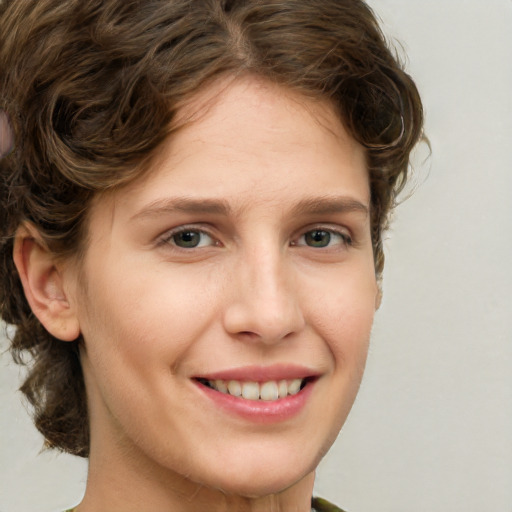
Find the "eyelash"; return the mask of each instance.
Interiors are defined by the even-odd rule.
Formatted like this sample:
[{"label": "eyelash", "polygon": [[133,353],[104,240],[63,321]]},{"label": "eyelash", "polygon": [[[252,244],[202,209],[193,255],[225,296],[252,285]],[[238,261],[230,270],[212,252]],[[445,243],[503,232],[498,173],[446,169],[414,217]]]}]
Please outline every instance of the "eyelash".
[{"label": "eyelash", "polygon": [[[175,241],[175,237],[181,234],[192,233],[198,233],[204,235],[208,237],[214,242],[212,245],[220,245],[220,243],[215,241],[214,237],[207,232],[206,230],[198,228],[194,226],[182,226],[164,234],[160,240],[159,239],[158,245],[165,245],[169,244],[181,250],[189,250],[204,247],[204,245],[198,245],[190,247],[179,247]],[[206,245],[210,247],[210,244]]]},{"label": "eyelash", "polygon": [[[158,245],[171,245],[175,247],[179,250],[187,251],[204,247],[221,246],[220,242],[216,241],[214,237],[206,230],[192,226],[181,226],[169,232],[168,232],[158,241]],[[331,247],[330,243],[333,236],[340,238],[341,244],[345,247],[349,247],[353,245],[353,240],[351,236],[342,230],[334,229],[330,227],[317,226],[303,232],[299,237],[291,242],[289,246],[298,247],[308,247],[327,250]],[[177,244],[175,237],[188,233],[193,234],[199,234],[210,238],[213,243],[202,244],[200,239],[199,244],[188,247],[182,247]],[[328,234],[328,245],[324,246],[319,246],[309,245],[305,240],[306,236],[314,232]],[[303,243],[300,242],[304,239]]]},{"label": "eyelash", "polygon": [[[353,241],[351,236],[343,230],[335,229],[328,227],[317,226],[304,232],[300,235],[299,240],[305,239],[307,235],[315,232],[318,233],[324,233],[329,235],[328,243],[331,242],[333,235],[341,240],[341,244],[345,247],[349,247],[353,245]],[[316,247],[312,245],[305,243],[292,242],[291,246],[303,246],[321,249],[327,249],[331,248],[331,245],[324,246],[320,247]]]}]

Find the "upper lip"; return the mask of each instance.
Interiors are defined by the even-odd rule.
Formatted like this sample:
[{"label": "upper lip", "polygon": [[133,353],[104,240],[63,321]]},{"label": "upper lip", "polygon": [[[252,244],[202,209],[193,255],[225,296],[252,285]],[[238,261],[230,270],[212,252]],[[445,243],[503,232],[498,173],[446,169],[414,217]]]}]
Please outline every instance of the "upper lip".
[{"label": "upper lip", "polygon": [[263,366],[251,366],[237,367],[194,376],[197,378],[208,380],[223,380],[227,381],[231,380],[261,382],[271,381],[301,379],[319,376],[319,372],[304,366],[288,364],[279,364],[281,365]]}]

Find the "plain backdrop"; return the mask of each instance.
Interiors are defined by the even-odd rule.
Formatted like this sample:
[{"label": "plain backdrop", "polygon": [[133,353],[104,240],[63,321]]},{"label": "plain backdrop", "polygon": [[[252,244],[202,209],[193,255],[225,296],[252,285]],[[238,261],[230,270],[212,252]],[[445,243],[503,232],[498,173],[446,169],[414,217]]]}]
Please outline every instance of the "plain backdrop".
[{"label": "plain backdrop", "polygon": [[[426,130],[433,152],[426,162],[427,150],[419,150],[415,160],[414,194],[400,206],[386,241],[387,260],[384,283],[384,300],[376,319],[365,379],[351,416],[335,445],[318,470],[316,492],[352,512],[512,512],[512,65],[512,0],[370,0],[391,40],[400,41],[407,56],[407,67],[419,86],[426,109]],[[48,452],[39,454],[42,443],[16,393],[19,382],[19,370],[4,353],[0,360],[0,512],[57,512],[80,501],[86,478],[86,463],[80,459]]]}]

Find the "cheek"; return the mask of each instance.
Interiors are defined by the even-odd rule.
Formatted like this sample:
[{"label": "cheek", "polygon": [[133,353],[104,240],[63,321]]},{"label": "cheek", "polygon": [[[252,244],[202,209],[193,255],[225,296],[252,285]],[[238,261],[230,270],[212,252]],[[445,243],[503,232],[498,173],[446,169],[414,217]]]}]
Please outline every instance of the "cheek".
[{"label": "cheek", "polygon": [[375,308],[375,289],[370,278],[367,285],[362,286],[363,280],[357,280],[358,286],[349,286],[349,280],[344,280],[344,285],[332,286],[324,295],[323,300],[317,297],[315,312],[317,316],[317,333],[324,339],[324,345],[328,352],[329,370],[325,393],[329,396],[329,400],[324,403],[323,415],[332,420],[328,426],[322,453],[327,451],[336,438],[348,415],[358,392],[365,367]]},{"label": "cheek", "polygon": [[215,284],[215,278],[193,274],[189,272],[170,272],[165,268],[144,272],[144,265],[129,266],[141,270],[137,273],[121,271],[128,266],[120,260],[117,266],[120,271],[111,270],[116,266],[110,265],[111,273],[96,272],[90,280],[87,295],[79,302],[83,305],[81,317],[82,332],[91,358],[97,352],[97,364],[119,368],[125,367],[149,375],[157,370],[168,371],[182,358],[211,322],[219,301],[220,287]]},{"label": "cheek", "polygon": [[334,419],[332,432],[337,433],[344,422],[351,408],[359,389],[366,362],[371,331],[373,323],[375,308],[376,285],[372,274],[359,274],[340,276],[336,281],[337,285],[331,285],[322,298],[317,296],[316,307],[318,334],[323,338],[326,348],[329,352],[329,362],[331,382],[330,395],[331,399],[326,405],[326,414]]},{"label": "cheek", "polygon": [[377,293],[377,287],[373,273],[362,274],[349,272],[332,279],[324,292],[313,297],[314,313],[317,319],[315,323],[321,331],[334,355],[343,358],[365,356],[367,349],[375,311],[375,304]]}]

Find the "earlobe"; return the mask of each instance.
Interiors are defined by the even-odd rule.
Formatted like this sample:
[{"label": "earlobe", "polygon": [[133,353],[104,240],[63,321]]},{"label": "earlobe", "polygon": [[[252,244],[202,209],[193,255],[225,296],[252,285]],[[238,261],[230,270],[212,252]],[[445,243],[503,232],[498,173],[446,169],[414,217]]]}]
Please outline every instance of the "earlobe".
[{"label": "earlobe", "polygon": [[21,280],[27,300],[33,312],[47,331],[55,337],[64,341],[72,341],[79,337],[80,331],[78,319],[66,296],[63,279],[53,253],[49,250],[37,231],[33,226],[25,224],[19,228],[16,234],[13,253],[13,258]]}]

